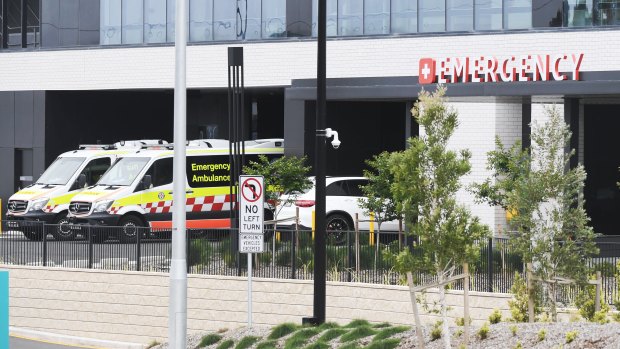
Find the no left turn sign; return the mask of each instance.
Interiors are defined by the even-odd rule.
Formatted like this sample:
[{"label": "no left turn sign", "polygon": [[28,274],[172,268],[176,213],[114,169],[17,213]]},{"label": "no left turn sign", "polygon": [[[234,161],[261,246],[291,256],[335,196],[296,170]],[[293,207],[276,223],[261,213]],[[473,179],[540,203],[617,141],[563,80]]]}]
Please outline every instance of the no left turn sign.
[{"label": "no left turn sign", "polygon": [[239,191],[241,195],[239,195],[239,219],[239,252],[252,253],[263,252],[263,238],[264,212],[264,178],[261,176],[240,176],[239,182],[240,186]]}]

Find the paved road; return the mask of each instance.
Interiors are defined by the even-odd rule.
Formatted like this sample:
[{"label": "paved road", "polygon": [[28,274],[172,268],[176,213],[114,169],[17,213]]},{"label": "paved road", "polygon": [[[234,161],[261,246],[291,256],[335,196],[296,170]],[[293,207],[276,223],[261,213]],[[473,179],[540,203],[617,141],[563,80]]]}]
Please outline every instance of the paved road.
[{"label": "paved road", "polygon": [[97,347],[87,346],[81,346],[65,345],[49,341],[44,341],[32,340],[20,337],[15,337],[11,336],[9,340],[9,345],[10,349],[72,349],[85,348],[94,349]]}]

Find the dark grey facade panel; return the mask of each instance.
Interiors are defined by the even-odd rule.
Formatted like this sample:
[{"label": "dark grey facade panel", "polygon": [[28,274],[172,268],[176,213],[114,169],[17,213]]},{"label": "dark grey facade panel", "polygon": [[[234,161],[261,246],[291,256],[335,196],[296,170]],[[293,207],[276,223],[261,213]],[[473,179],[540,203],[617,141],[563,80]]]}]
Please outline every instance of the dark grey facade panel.
[{"label": "dark grey facade panel", "polygon": [[41,2],[41,47],[56,47],[58,46],[60,22],[60,9],[59,0],[46,0]]},{"label": "dark grey facade panel", "polygon": [[45,163],[45,148],[43,147],[36,147],[34,148],[33,149],[33,171],[32,173],[33,177],[33,181],[35,181],[41,176],[45,169],[46,168]]},{"label": "dark grey facade panel", "polygon": [[45,140],[46,136],[45,131],[45,91],[33,91],[33,118],[34,122],[33,133],[33,147],[38,148],[45,148]]},{"label": "dark grey facade panel", "polygon": [[68,46],[72,46],[77,44],[79,36],[79,32],[77,28],[73,29],[74,28],[68,29],[61,29],[63,28],[59,29],[58,45],[63,47]]},{"label": "dark grey facade panel", "polygon": [[35,127],[34,122],[34,100],[32,91],[19,91],[15,93],[15,148],[32,148],[34,143],[34,135],[33,128]]},{"label": "dark grey facade panel", "polygon": [[14,131],[15,127],[14,96],[15,92],[0,92],[0,125],[3,125],[0,128],[0,147],[8,147],[13,148],[15,141],[15,133]]},{"label": "dark grey facade panel", "polygon": [[286,155],[304,156],[304,128],[305,106],[305,102],[300,100],[293,100],[285,99],[284,106],[284,128],[285,150]]},{"label": "dark grey facade panel", "polygon": [[78,29],[79,17],[79,9],[80,1],[76,0],[62,0],[59,4],[59,14],[60,12],[59,21],[59,27],[63,29]]},{"label": "dark grey facade panel", "polygon": [[100,4],[98,0],[44,0],[41,5],[41,27],[42,47],[50,48],[55,47],[66,47],[82,45],[99,45]]},{"label": "dark grey facade panel", "polygon": [[81,0],[79,8],[79,26],[80,31],[95,31],[99,32],[100,24],[100,11],[99,0]]},{"label": "dark grey facade panel", "polygon": [[[3,204],[2,212],[5,213],[6,211],[5,209],[7,200],[14,193],[13,184],[15,182],[14,173],[14,165],[10,166],[0,166],[0,199],[2,199],[2,206]],[[0,161],[4,164],[14,164],[14,156],[15,150],[11,147],[0,147]]]}]

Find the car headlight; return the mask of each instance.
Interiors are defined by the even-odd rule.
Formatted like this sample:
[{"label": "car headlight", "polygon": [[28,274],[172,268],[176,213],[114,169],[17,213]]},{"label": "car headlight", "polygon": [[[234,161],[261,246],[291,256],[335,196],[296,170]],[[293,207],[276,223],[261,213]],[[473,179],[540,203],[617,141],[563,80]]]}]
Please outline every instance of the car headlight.
[{"label": "car headlight", "polygon": [[42,198],[44,199],[39,199],[33,202],[29,210],[29,212],[36,211],[41,211],[45,206],[49,200],[49,198]]},{"label": "car headlight", "polygon": [[95,203],[93,211],[93,213],[97,213],[104,212],[111,206],[114,200],[103,200],[105,201],[100,201],[96,203]]}]

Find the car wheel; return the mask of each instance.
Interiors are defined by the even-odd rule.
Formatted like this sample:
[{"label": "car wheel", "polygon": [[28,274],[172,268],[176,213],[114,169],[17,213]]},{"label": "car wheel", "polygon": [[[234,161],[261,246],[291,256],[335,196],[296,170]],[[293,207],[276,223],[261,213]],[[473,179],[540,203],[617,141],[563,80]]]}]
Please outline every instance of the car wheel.
[{"label": "car wheel", "polygon": [[118,234],[119,239],[121,243],[132,243],[137,241],[137,235],[143,231],[141,231],[144,226],[144,224],[141,219],[135,216],[129,215],[122,218],[119,223],[121,228]]},{"label": "car wheel", "polygon": [[353,224],[351,222],[350,218],[344,215],[340,214],[333,214],[328,216],[326,220],[326,224],[327,242],[340,245],[346,243],[347,239],[347,235],[349,231],[352,231]]},{"label": "car wheel", "polygon": [[74,240],[77,235],[75,231],[71,226],[69,221],[66,212],[64,213],[60,213],[53,222],[55,226],[53,227],[52,234],[55,239],[59,241],[69,241]]}]

